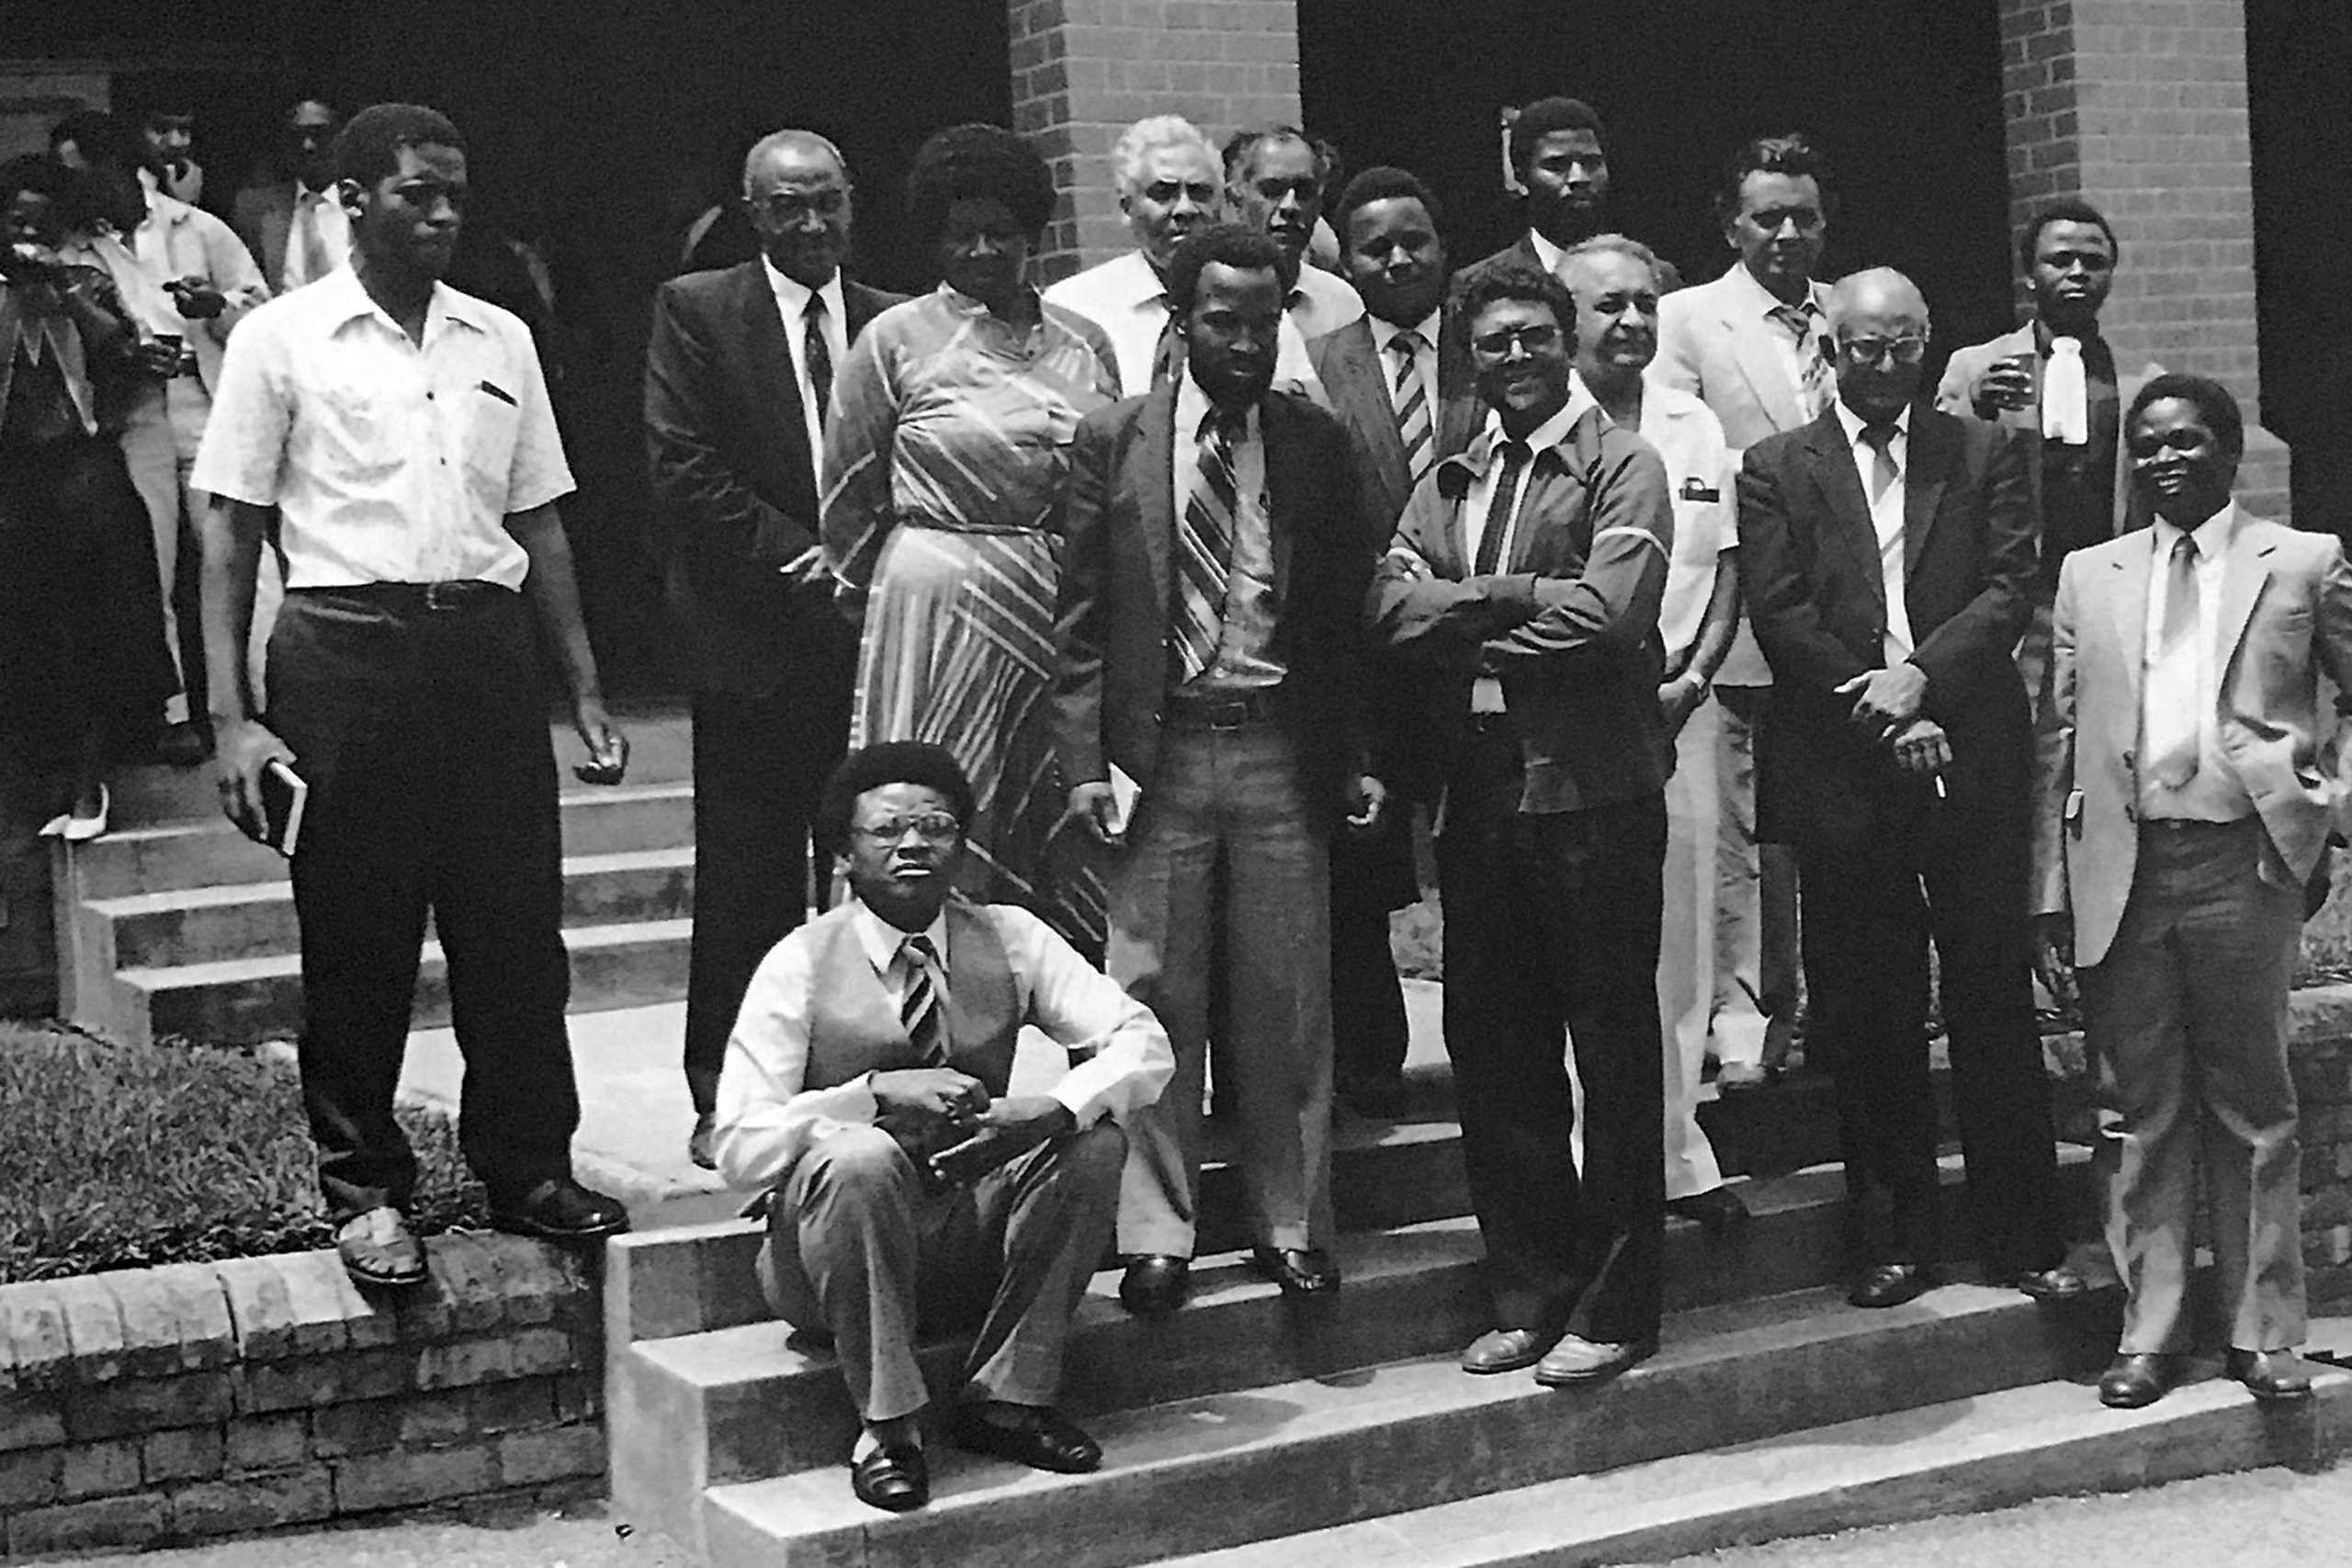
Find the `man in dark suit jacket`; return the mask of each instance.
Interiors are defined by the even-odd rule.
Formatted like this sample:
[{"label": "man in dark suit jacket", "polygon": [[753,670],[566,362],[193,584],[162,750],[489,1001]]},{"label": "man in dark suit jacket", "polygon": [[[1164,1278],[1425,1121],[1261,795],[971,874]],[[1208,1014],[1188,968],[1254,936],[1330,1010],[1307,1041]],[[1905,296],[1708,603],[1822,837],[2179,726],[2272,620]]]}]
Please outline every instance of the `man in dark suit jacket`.
[{"label": "man in dark suit jacket", "polygon": [[[1346,272],[1368,314],[1308,344],[1310,359],[1353,448],[1368,558],[1384,550],[1415,482],[1439,459],[1463,448],[1485,412],[1472,388],[1467,351],[1442,321],[1446,273],[1437,200],[1419,179],[1402,169],[1374,166],[1351,179],[1334,209]],[[1420,897],[1408,803],[1426,768],[1408,761],[1390,781],[1400,792],[1377,834],[1335,840],[1332,852],[1332,990],[1337,1091],[1344,1104],[1366,1115],[1393,1115],[1402,1108],[1402,1068],[1408,1044],[1407,1017],[1390,942],[1388,914]],[[1409,674],[1393,660],[1375,658],[1370,668],[1375,712],[1390,712],[1408,698]]]},{"label": "man in dark suit jacket", "polygon": [[[1611,422],[1571,375],[1576,306],[1556,276],[1533,267],[1509,265],[1468,283],[1453,302],[1491,420],[1467,450],[1443,461],[1416,489],[1376,575],[1370,605],[1375,638],[1430,671],[1426,748],[1445,761],[1435,844],[1446,919],[1445,1036],[1460,1102],[1464,1161],[1483,1238],[1494,1325],[1464,1351],[1464,1370],[1489,1375],[1535,1366],[1538,1382],[1566,1385],[1602,1382],[1654,1353],[1658,1341],[1665,1212],[1663,1039],[1656,979],[1661,931],[1668,740],[1657,698],[1664,661],[1657,629],[1674,521],[1665,468],[1655,449]],[[1587,1111],[1581,1176],[1571,1153],[1575,1114],[1566,1055],[1571,1032]],[[1578,1301],[1590,1301],[1585,1334],[1566,1332]]]},{"label": "man in dark suit jacket", "polygon": [[1860,1306],[1898,1305],[1935,1283],[1939,1253],[1936,1116],[1928,1055],[1928,934],[1940,956],[1941,997],[1981,1255],[1991,1277],[2040,1298],[2079,1294],[2085,1283],[2065,1266],[2050,1100],[2034,1018],[2026,901],[2030,738],[2027,698],[2011,654],[2025,622],[2036,557],[2022,454],[2005,431],[1916,405],[1929,324],[1924,299],[1902,274],[1878,268],[1843,279],[1828,296],[1838,395],[1816,421],[1750,446],[1738,483],[1740,566],[1753,625],[1774,677],[1776,713],[1758,754],[1758,831],[1797,846],[1813,1027],[1835,1066],[1841,1135],[1860,1272],[1850,1298]]},{"label": "man in dark suit jacket", "polygon": [[[1113,864],[1106,969],[1165,1023],[1176,1053],[1176,1076],[1159,1104],[1132,1118],[1117,1245],[1131,1259],[1120,1294],[1133,1311],[1159,1314],[1182,1304],[1193,1246],[1211,963],[1220,965],[1230,1007],[1227,1038],[1258,1236],[1252,1260],[1287,1292],[1333,1291],[1329,1129],[1331,1075],[1328,841],[1343,818],[1362,830],[1377,825],[1385,789],[1363,770],[1359,610],[1370,570],[1345,434],[1305,397],[1270,391],[1289,264],[1269,238],[1224,224],[1188,236],[1169,265],[1168,294],[1188,352],[1183,378],[1088,416],[1075,436],[1059,604],[1058,750],[1073,817],[1121,852]],[[1224,952],[1210,953],[1213,913],[1222,913]]]},{"label": "man in dark suit jacket", "polygon": [[745,160],[744,201],[764,245],[758,260],[671,280],[657,293],[647,368],[645,412],[666,596],[693,694],[695,892],[684,1046],[685,1070],[697,1118],[689,1153],[707,1167],[712,1111],[728,1034],[758,960],[807,913],[809,818],[823,781],[845,752],[854,637],[833,612],[818,563],[817,528],[823,403],[850,339],[897,297],[846,280],[839,270],[850,241],[850,182],[836,148],[815,133],[785,130],[760,141]]},{"label": "man in dark suit jacket", "polygon": [[[1464,286],[1498,265],[1523,265],[1561,276],[1565,255],[1581,243],[1610,230],[1609,197],[1611,179],[1604,129],[1598,114],[1580,99],[1551,96],[1503,112],[1502,148],[1509,190],[1523,198],[1528,227],[1510,245],[1462,269],[1456,286]],[[1659,263],[1661,294],[1681,288],[1681,278],[1670,263]]]}]

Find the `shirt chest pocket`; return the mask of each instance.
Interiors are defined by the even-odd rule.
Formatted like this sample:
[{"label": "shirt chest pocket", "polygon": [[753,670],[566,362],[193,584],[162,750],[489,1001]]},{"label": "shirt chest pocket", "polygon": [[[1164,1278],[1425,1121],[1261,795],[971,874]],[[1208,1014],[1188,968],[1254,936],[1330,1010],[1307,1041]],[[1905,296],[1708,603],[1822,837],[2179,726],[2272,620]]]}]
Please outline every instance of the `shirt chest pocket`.
[{"label": "shirt chest pocket", "polygon": [[470,490],[495,511],[503,513],[522,414],[513,391],[492,378],[483,378],[478,384],[441,390],[437,396],[454,444],[462,456],[465,480]]},{"label": "shirt chest pocket", "polygon": [[1678,497],[1672,503],[1674,535],[1671,544],[1671,558],[1678,566],[1710,567],[1729,540],[1722,536],[1723,531],[1719,517],[1723,506],[1719,500]]}]

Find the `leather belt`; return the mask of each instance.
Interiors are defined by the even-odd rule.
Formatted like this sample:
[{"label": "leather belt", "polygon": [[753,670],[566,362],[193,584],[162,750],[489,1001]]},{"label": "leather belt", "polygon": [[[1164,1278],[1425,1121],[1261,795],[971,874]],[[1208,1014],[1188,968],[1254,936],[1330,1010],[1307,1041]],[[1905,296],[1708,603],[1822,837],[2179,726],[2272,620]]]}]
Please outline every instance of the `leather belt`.
[{"label": "leather belt", "polygon": [[1250,724],[1271,721],[1276,715],[1275,687],[1265,687],[1228,694],[1202,694],[1170,693],[1165,707],[1165,720],[1172,725],[1219,731],[1238,729]]},{"label": "leather belt", "polygon": [[289,591],[343,595],[398,608],[444,612],[462,610],[515,596],[514,592],[496,583],[480,580],[455,580],[431,582],[388,581]]}]

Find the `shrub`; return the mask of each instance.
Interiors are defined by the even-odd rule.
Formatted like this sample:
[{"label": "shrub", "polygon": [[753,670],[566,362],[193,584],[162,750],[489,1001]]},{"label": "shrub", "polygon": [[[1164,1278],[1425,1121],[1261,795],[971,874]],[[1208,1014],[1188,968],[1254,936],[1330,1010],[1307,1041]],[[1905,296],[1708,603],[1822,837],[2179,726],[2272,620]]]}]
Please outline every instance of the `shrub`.
[{"label": "shrub", "polygon": [[[115,1269],[302,1250],[332,1245],[296,1074],[289,1065],[240,1051],[184,1044],[133,1048],[62,1031],[0,1024],[0,1283]],[[403,1108],[399,1118],[416,1148],[420,1173],[411,1216],[421,1232],[483,1221],[483,1197],[465,1168],[452,1124],[433,1113]]]}]

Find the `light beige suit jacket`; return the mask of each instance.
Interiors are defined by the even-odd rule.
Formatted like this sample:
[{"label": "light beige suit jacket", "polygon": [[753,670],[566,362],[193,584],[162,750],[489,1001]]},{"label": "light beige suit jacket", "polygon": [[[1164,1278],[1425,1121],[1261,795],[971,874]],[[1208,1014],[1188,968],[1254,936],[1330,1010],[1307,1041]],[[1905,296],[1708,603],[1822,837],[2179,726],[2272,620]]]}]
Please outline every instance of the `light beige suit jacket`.
[{"label": "light beige suit jacket", "polygon": [[[2264,874],[2300,886],[2319,868],[2331,832],[2352,827],[2352,759],[2342,744],[2352,706],[2352,570],[2335,536],[2301,532],[2241,513],[2229,544],[2216,630],[2222,652],[2217,696],[2220,741],[2256,807],[2272,853],[2265,856]],[[2109,952],[2132,888],[2138,845],[2136,751],[2140,737],[2147,611],[2155,534],[2143,529],[2072,553],[2062,567],[2053,622],[2054,695],[2064,761],[2041,779],[2034,856],[2039,911],[2072,911],[2076,964],[2097,965]],[[2322,675],[2332,685],[2334,715],[2321,713]]]}]

